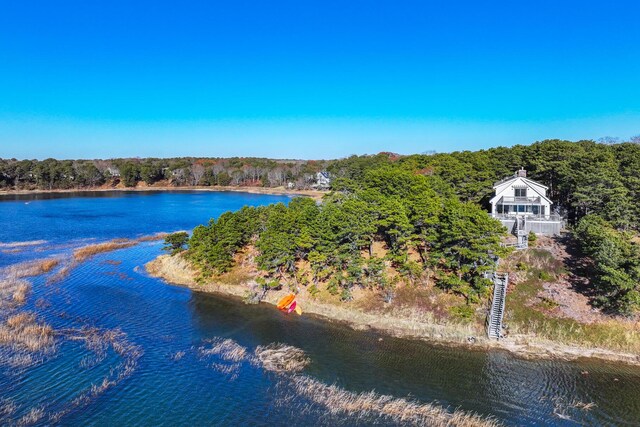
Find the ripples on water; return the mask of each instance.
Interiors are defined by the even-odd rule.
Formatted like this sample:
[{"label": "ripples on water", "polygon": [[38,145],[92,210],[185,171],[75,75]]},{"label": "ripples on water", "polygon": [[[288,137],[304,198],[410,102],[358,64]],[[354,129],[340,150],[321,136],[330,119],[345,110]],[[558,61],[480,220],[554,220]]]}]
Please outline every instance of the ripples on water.
[{"label": "ripples on water", "polygon": [[[640,368],[596,362],[527,361],[502,352],[478,352],[430,345],[416,340],[400,340],[370,332],[360,332],[309,316],[285,316],[267,305],[247,306],[234,299],[194,293],[187,289],[169,286],[147,276],[142,266],[160,253],[160,242],[144,242],[134,247],[98,255],[72,269],[62,281],[47,284],[47,276],[32,278],[33,291],[22,310],[33,311],[58,331],[57,352],[35,366],[18,370],[0,365],[0,420],[14,421],[32,411],[36,421],[39,407],[45,412],[39,422],[69,425],[314,425],[394,424],[392,420],[373,416],[331,414],[320,404],[295,393],[293,384],[280,375],[265,370],[247,358],[231,360],[206,350],[220,340],[229,338],[252,354],[257,347],[279,342],[302,349],[311,361],[301,374],[307,378],[357,393],[372,391],[386,395],[491,415],[510,425],[558,424],[563,425],[639,425],[640,415]],[[40,241],[30,245],[0,246],[0,267],[50,256],[69,256],[73,248],[118,237],[130,238],[157,232],[191,228],[228,209],[237,209],[243,205],[287,201],[282,197],[213,193],[137,194],[37,200],[25,205],[23,200],[0,202],[0,242]],[[9,402],[15,408],[11,415],[1,413]],[[594,403],[588,411],[579,406]]]}]

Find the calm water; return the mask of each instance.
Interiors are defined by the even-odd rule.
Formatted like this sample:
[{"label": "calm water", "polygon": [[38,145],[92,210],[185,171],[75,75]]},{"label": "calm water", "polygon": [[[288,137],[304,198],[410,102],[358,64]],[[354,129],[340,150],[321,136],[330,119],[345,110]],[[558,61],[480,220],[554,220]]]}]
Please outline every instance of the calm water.
[{"label": "calm water", "polygon": [[[8,423],[35,408],[59,417],[42,419],[39,424],[97,425],[367,425],[371,420],[328,415],[324,408],[293,394],[286,378],[267,372],[247,362],[233,364],[202,352],[211,338],[230,338],[251,350],[260,344],[287,343],[303,349],[312,361],[303,373],[327,384],[336,384],[350,391],[372,391],[492,415],[508,425],[640,425],[640,368],[592,362],[525,361],[502,352],[477,352],[434,346],[418,341],[395,339],[373,333],[359,332],[309,316],[285,316],[265,305],[249,306],[235,300],[196,293],[145,276],[142,265],[160,254],[160,242],[146,242],[134,247],[100,255],[74,268],[68,276],[57,283],[47,283],[47,276],[33,278],[33,291],[24,309],[33,311],[57,329],[71,337],[92,328],[103,333],[119,333],[119,342],[127,348],[120,355],[113,346],[101,351],[89,348],[83,340],[59,339],[57,351],[31,367],[17,370],[0,364],[0,403],[12,401],[16,409],[10,417],[0,411],[0,424]],[[32,247],[0,246],[0,267],[42,257],[68,255],[74,247],[121,237],[135,237],[164,231],[187,230],[225,211],[289,200],[285,197],[231,193],[106,193],[8,198],[0,200],[0,242],[33,241]],[[105,378],[115,384],[91,395],[91,385],[101,384]],[[575,407],[579,402],[595,404],[589,411]]]}]

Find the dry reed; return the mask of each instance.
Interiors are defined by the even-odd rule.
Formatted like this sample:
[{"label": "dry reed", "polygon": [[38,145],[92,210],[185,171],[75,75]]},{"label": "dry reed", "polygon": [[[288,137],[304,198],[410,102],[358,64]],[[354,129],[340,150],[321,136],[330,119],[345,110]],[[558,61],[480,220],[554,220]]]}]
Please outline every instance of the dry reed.
[{"label": "dry reed", "polygon": [[76,262],[82,262],[98,254],[126,248],[136,245],[139,241],[124,239],[116,239],[111,241],[97,244],[89,245],[76,249],[73,253],[73,260]]},{"label": "dry reed", "polygon": [[178,361],[182,359],[185,356],[186,352],[184,351],[177,351],[170,356],[170,359],[174,361]]},{"label": "dry reed", "polygon": [[203,346],[199,347],[198,351],[201,357],[215,355],[226,361],[239,362],[246,359],[248,354],[247,349],[230,339],[213,338],[215,339],[207,340],[207,342],[213,345],[209,348]]},{"label": "dry reed", "polygon": [[31,410],[18,420],[17,425],[20,426],[24,426],[36,424],[40,422],[44,418],[45,414],[45,409],[42,407],[38,407],[36,408],[32,408]]},{"label": "dry reed", "polygon": [[166,233],[160,232],[162,233],[157,233],[152,235],[144,236],[135,239],[139,242],[145,242],[162,240],[166,238],[169,234],[170,233]]},{"label": "dry reed", "polygon": [[13,277],[10,278],[0,279],[0,310],[6,313],[11,309],[19,306],[25,303],[28,295],[31,290],[31,284],[27,281]]},{"label": "dry reed", "polygon": [[9,399],[2,398],[1,400],[0,398],[0,421],[9,417],[13,415],[17,410],[17,406],[15,402],[13,400]]},{"label": "dry reed", "polygon": [[282,400],[283,404],[287,404],[296,396],[302,396],[309,400],[326,408],[330,414],[334,416],[347,415],[364,419],[391,422],[407,425],[430,426],[492,427],[500,425],[497,421],[481,417],[477,415],[457,410],[452,413],[439,406],[431,404],[422,404],[411,400],[378,394],[374,392],[356,393],[345,390],[335,385],[327,385],[311,378],[300,375],[295,375],[285,385],[292,388],[295,394]]},{"label": "dry reed", "polygon": [[53,329],[48,325],[44,323],[38,323],[36,316],[32,313],[25,312],[9,316],[4,323],[0,324],[0,345],[7,346],[16,353],[27,352],[50,352],[54,349],[55,341]]},{"label": "dry reed", "polygon": [[38,260],[30,261],[17,264],[7,267],[1,271],[2,275],[9,278],[23,278],[41,275],[49,272],[59,264],[61,260],[54,258],[47,258]]},{"label": "dry reed", "polygon": [[271,344],[266,346],[258,346],[254,353],[257,360],[262,367],[269,371],[281,373],[289,373],[298,372],[302,370],[311,362],[302,349],[283,344]]},{"label": "dry reed", "polygon": [[36,240],[32,241],[28,241],[10,242],[0,242],[0,248],[12,248],[23,247],[36,246],[41,245],[47,243],[47,241],[45,240]]}]

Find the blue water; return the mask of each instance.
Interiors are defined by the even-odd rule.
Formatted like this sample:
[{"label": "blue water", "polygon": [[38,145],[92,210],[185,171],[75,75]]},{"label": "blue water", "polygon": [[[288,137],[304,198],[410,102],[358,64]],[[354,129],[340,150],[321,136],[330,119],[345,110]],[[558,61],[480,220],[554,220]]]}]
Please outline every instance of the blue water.
[{"label": "blue water", "polygon": [[[68,276],[52,284],[49,278],[57,272],[31,279],[34,288],[22,310],[34,312],[58,331],[57,349],[30,366],[16,368],[4,363],[0,344],[0,424],[16,424],[29,410],[43,408],[37,425],[350,425],[393,424],[392,420],[331,415],[326,408],[294,393],[288,377],[271,373],[246,360],[235,363],[202,352],[212,345],[207,340],[229,337],[252,352],[259,345],[286,343],[304,350],[311,361],[302,374],[326,384],[334,384],[353,392],[371,391],[491,415],[509,425],[640,425],[640,368],[596,362],[527,361],[499,351],[485,352],[447,348],[415,340],[396,339],[370,332],[361,332],[311,316],[286,316],[266,305],[245,305],[239,300],[197,293],[147,277],[142,266],[161,253],[161,242],[145,242],[133,247],[99,255],[73,268]],[[132,238],[166,231],[189,230],[227,210],[290,200],[286,197],[230,193],[189,192],[143,193],[135,192],[20,197],[0,200],[0,267],[49,256],[66,257],[75,247],[116,238]],[[97,351],[79,337],[92,328],[101,336],[118,335],[117,343]],[[92,394],[92,388],[106,380],[114,384]],[[11,414],[1,412],[6,401],[14,404]],[[28,246],[6,245],[16,241],[33,242]],[[594,403],[590,410],[581,409],[578,403]]]}]

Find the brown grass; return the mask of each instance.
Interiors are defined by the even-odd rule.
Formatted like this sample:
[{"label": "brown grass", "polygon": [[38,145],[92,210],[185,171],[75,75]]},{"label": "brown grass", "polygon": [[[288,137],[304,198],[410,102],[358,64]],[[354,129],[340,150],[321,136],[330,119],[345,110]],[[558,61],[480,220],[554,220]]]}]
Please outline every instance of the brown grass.
[{"label": "brown grass", "polygon": [[136,245],[139,241],[123,239],[116,239],[111,241],[102,243],[85,246],[75,250],[73,253],[73,260],[76,262],[83,262],[89,258],[98,254],[126,248]]},{"label": "brown grass", "polygon": [[41,245],[47,243],[47,241],[43,240],[37,240],[33,241],[29,241],[11,242],[0,242],[0,248],[16,248],[23,247],[36,246]]},{"label": "brown grass", "polygon": [[43,419],[45,415],[45,411],[43,407],[36,407],[38,408],[33,408],[26,414],[18,420],[17,425],[20,426],[24,426],[31,425],[35,424],[39,422]]},{"label": "brown grass", "polygon": [[238,362],[248,360],[268,371],[281,374],[287,395],[282,399],[278,399],[280,405],[287,405],[300,396],[325,407],[330,414],[354,416],[360,419],[369,419],[413,425],[477,427],[475,426],[491,427],[500,425],[496,421],[458,410],[449,413],[445,408],[431,404],[422,404],[411,400],[378,394],[374,392],[360,393],[349,392],[334,385],[328,385],[306,376],[294,374],[305,368],[311,362],[302,349],[280,343],[260,346],[255,349],[253,357],[249,356],[246,349],[231,339],[215,338],[207,342],[214,344],[210,347],[199,347],[198,352],[203,356],[216,355],[227,361],[232,361],[232,364],[214,363],[210,366],[218,371],[236,378],[240,366]]},{"label": "brown grass", "polygon": [[[355,416],[367,419],[377,419],[388,422],[400,423],[404,425],[429,426],[459,426],[466,427],[476,426],[491,427],[500,425],[497,421],[485,418],[458,410],[451,413],[439,406],[431,404],[423,404],[403,398],[397,398],[372,392],[356,393],[345,390],[335,385],[327,385],[316,380],[302,375],[296,375],[291,379],[290,384],[295,394],[306,398],[326,408],[331,415],[338,416],[342,415]],[[283,399],[287,402],[291,399]]]},{"label": "brown grass", "polygon": [[301,371],[309,364],[310,360],[306,355],[303,350],[295,347],[283,344],[271,344],[266,346],[258,346],[254,353],[257,360],[262,367],[269,371],[281,373],[292,373]]},{"label": "brown grass", "polygon": [[2,270],[2,274],[6,276],[6,277],[21,278],[31,277],[41,275],[49,272],[60,264],[60,260],[55,258],[48,258],[44,259],[15,264]]},{"label": "brown grass", "polygon": [[145,242],[162,240],[166,238],[169,234],[170,233],[156,233],[156,234],[145,236],[140,237],[135,240],[138,242]]},{"label": "brown grass", "polygon": [[24,312],[8,317],[4,324],[0,324],[0,345],[10,346],[13,350],[17,351],[38,352],[51,350],[54,346],[55,342],[53,329],[48,325],[44,323],[38,323],[36,316],[32,313]]},{"label": "brown grass", "polygon": [[5,419],[15,413],[17,409],[17,405],[16,404],[13,400],[9,399],[2,398],[1,400],[0,398],[0,420]]},{"label": "brown grass", "polygon": [[210,348],[205,346],[199,347],[198,351],[201,356],[206,356],[215,355],[226,361],[239,362],[246,359],[248,355],[247,349],[231,339],[214,338],[206,341],[212,344]]},{"label": "brown grass", "polygon": [[[5,311],[15,308],[25,303],[28,295],[31,290],[31,284],[27,281],[13,277],[0,280],[0,310]],[[4,314],[1,311],[0,314]]]}]

